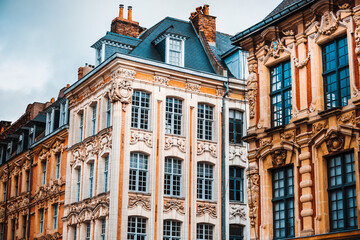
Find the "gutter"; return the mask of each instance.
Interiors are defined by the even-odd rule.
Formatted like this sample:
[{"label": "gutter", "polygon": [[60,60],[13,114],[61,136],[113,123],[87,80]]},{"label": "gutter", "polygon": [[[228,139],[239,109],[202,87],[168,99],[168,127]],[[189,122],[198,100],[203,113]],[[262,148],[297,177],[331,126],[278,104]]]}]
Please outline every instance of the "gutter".
[{"label": "gutter", "polygon": [[225,170],[225,99],[229,92],[229,77],[227,81],[227,82],[224,83],[225,88],[226,86],[226,91],[224,95],[223,96],[223,107],[222,105],[223,110],[223,114],[222,131],[222,240],[226,240],[226,230],[225,211],[226,206],[225,202],[226,198],[226,193],[225,189],[226,185]]}]

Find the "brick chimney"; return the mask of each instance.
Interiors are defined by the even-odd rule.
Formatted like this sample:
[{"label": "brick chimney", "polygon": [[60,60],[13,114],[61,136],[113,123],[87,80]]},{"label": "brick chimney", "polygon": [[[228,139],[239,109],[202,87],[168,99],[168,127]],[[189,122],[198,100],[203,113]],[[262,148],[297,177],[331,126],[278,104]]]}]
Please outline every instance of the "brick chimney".
[{"label": "brick chimney", "polygon": [[78,70],[78,80],[79,80],[84,76],[94,69],[94,66],[93,65],[89,65],[86,63],[84,67],[79,67]]},{"label": "brick chimney", "polygon": [[194,27],[199,35],[203,35],[200,33],[203,32],[204,36],[209,44],[211,45],[215,45],[216,41],[216,17],[212,16],[209,15],[209,5],[204,5],[203,7],[199,6],[201,7],[196,8],[196,12],[191,13],[190,19],[194,26]]},{"label": "brick chimney", "polygon": [[146,28],[139,26],[139,23],[132,20],[132,7],[128,5],[128,19],[126,19],[125,20],[123,11],[124,5],[120,3],[119,10],[119,17],[117,17],[112,21],[111,28],[111,32],[131,37],[138,38],[139,36]]}]

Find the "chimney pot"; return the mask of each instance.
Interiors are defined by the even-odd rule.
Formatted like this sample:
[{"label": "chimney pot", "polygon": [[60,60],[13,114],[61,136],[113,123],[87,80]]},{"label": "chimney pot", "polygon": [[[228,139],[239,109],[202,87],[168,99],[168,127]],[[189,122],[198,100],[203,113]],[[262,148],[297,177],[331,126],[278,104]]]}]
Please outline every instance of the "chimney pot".
[{"label": "chimney pot", "polygon": [[69,88],[70,86],[70,84],[67,84],[66,87]]},{"label": "chimney pot", "polygon": [[51,98],[51,103],[54,103],[55,102],[55,98]]},{"label": "chimney pot", "polygon": [[125,5],[121,4],[119,6],[119,18],[123,18],[123,12],[124,6]]},{"label": "chimney pot", "polygon": [[198,14],[201,13],[202,7],[200,7],[202,6],[198,7],[197,6],[196,11]]},{"label": "chimney pot", "polygon": [[207,4],[205,4],[203,8],[203,14],[205,15],[209,15],[209,5]]},{"label": "chimney pot", "polygon": [[132,6],[128,6],[128,20],[131,21],[132,21]]}]

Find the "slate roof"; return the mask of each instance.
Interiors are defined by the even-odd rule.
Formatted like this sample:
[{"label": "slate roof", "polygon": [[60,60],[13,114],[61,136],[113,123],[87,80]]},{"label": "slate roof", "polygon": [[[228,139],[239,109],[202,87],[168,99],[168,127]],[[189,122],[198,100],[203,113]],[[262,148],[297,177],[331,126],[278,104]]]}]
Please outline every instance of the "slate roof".
[{"label": "slate roof", "polygon": [[[123,49],[119,48],[118,49],[105,54],[107,59],[116,52],[120,52],[141,58],[150,59],[156,61],[164,62],[164,55],[160,46],[155,46],[154,41],[165,33],[169,33],[184,37],[186,37],[185,44],[184,67],[190,69],[211,73],[215,73],[214,67],[212,65],[201,41],[190,21],[186,21],[170,17],[167,17],[148,29],[137,38],[129,37],[110,32],[109,32],[91,47],[96,47],[101,40],[109,40],[114,42],[132,46],[132,50],[127,52]],[[216,39],[216,46],[211,48],[216,57],[221,64],[225,66],[221,60],[221,55],[233,47],[230,40],[231,36],[223,33],[217,32]]]},{"label": "slate roof", "polygon": [[301,1],[302,0],[283,0],[272,12],[265,17],[265,19],[269,18],[276,15],[277,14],[281,12],[281,11],[294,4]]}]

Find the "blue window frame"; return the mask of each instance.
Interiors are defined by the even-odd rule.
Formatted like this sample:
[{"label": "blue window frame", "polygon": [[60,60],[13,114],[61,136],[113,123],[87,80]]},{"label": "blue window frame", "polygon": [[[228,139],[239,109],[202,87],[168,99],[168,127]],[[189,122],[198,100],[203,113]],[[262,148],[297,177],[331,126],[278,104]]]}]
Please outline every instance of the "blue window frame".
[{"label": "blue window frame", "polygon": [[292,117],[292,92],[291,87],[292,89],[291,78],[291,66],[290,61],[286,61],[270,69],[271,87],[271,91],[270,95],[271,101],[271,107],[272,127],[275,127],[284,125],[289,124]]},{"label": "blue window frame", "polygon": [[143,192],[147,192],[147,185],[148,177],[147,179],[148,167],[148,157],[146,154],[140,153],[131,153],[130,158],[130,164],[129,189],[130,191]]},{"label": "blue window frame", "polygon": [[330,227],[331,231],[337,231],[357,228],[357,215],[356,192],[355,167],[354,153],[347,153],[328,158],[328,184]]},{"label": "blue window frame", "polygon": [[208,224],[204,223],[199,223],[201,224],[197,224],[197,240],[213,240],[213,225]]},{"label": "blue window frame", "polygon": [[110,127],[111,125],[111,119],[112,105],[111,100],[108,96],[107,101],[106,117],[106,127]]},{"label": "blue window frame", "polygon": [[165,161],[165,170],[164,189],[164,193],[165,195],[174,196],[180,196],[181,194],[181,187],[182,171],[181,160],[174,158],[166,158]]},{"label": "blue window frame", "polygon": [[141,240],[146,240],[146,219],[141,217],[128,217],[128,239]]},{"label": "blue window frame", "polygon": [[243,226],[238,224],[230,224],[230,228],[229,231],[230,235],[229,236],[229,240],[242,240],[244,239],[243,230]]},{"label": "blue window frame", "polygon": [[350,91],[349,66],[347,37],[342,37],[331,42],[327,44],[322,47],[323,65],[324,92],[325,98],[325,105],[326,109],[330,109],[335,107],[344,106],[348,105],[348,100],[351,98]]},{"label": "blue window frame", "polygon": [[109,155],[107,155],[104,160],[104,192],[107,192],[108,191],[109,179]]},{"label": "blue window frame", "polygon": [[106,219],[102,219],[101,222],[101,240],[106,240]]},{"label": "blue window frame", "polygon": [[148,130],[149,128],[150,102],[150,94],[142,91],[134,91],[132,98],[132,108],[131,127],[134,128],[143,129]]},{"label": "blue window frame", "polygon": [[61,153],[60,153],[56,155],[57,162],[56,163],[56,177],[57,179],[61,177]]},{"label": "blue window frame", "polygon": [[77,180],[76,184],[77,188],[76,186],[77,190],[76,195],[77,202],[80,201],[81,183],[81,168],[78,168],[77,171]]},{"label": "blue window frame", "polygon": [[244,202],[244,169],[239,167],[231,166],[229,168],[229,200],[232,201],[240,202]]},{"label": "blue window frame", "polygon": [[89,171],[89,198],[93,197],[94,181],[94,162],[92,162],[91,164],[90,162]]},{"label": "blue window frame", "polygon": [[166,220],[164,221],[163,230],[163,240],[181,240],[181,222],[173,220]]},{"label": "blue window frame", "polygon": [[197,168],[197,198],[201,200],[212,200],[213,198],[213,166],[207,163],[198,163]]},{"label": "blue window frame", "polygon": [[294,212],[294,189],[293,170],[293,166],[289,166],[291,167],[286,167],[275,169],[274,168],[272,177],[273,185],[273,196],[272,200],[273,204],[273,219],[274,239],[279,239],[291,237],[295,237]]},{"label": "blue window frame", "polygon": [[233,110],[229,110],[229,142],[231,143],[240,144],[242,143],[243,131],[243,114],[241,111]]},{"label": "blue window frame", "polygon": [[84,239],[89,240],[91,239],[91,224],[92,223],[88,222],[86,224],[86,238]]},{"label": "blue window frame", "polygon": [[182,133],[182,117],[183,119],[182,112],[182,100],[172,97],[167,97],[166,100],[166,134],[172,134],[181,135]]},{"label": "blue window frame", "polygon": [[97,103],[95,103],[92,108],[92,121],[91,119],[92,125],[92,135],[95,135],[97,131]]},{"label": "blue window frame", "polygon": [[214,128],[213,119],[213,107],[209,105],[205,104],[198,104],[198,123],[197,127],[198,127],[197,133],[197,137],[198,139],[207,140],[212,140],[213,138],[213,126]]}]

